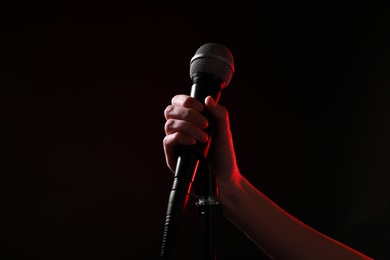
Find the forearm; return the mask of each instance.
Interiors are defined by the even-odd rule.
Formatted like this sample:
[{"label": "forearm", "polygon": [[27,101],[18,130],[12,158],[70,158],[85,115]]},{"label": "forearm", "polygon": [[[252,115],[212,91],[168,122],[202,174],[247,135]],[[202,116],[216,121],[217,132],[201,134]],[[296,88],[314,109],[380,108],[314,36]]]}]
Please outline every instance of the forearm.
[{"label": "forearm", "polygon": [[272,257],[276,259],[297,259],[302,260],[306,259],[310,260],[314,259],[318,260],[325,259],[372,259],[352,249],[343,244],[338,242],[311,228],[289,214],[279,207],[242,177],[234,186],[230,181],[219,180],[219,200],[223,204],[225,216],[253,240],[261,248]]}]

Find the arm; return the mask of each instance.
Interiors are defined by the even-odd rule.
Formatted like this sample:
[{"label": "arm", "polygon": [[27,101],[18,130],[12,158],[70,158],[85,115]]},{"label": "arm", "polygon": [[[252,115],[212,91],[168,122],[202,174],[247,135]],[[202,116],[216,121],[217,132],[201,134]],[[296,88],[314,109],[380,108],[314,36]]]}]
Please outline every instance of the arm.
[{"label": "arm", "polygon": [[209,96],[205,101],[205,106],[200,102],[186,95],[177,95],[172,100],[172,104],[167,107],[164,112],[166,120],[165,129],[166,135],[163,142],[167,165],[173,172],[176,162],[176,158],[173,151],[178,144],[191,145],[197,141],[204,142],[208,139],[204,131],[208,124],[207,120],[199,113],[207,108],[214,118],[216,123],[212,149],[208,151],[217,155],[214,164],[214,169],[218,175],[218,187],[219,191],[218,200],[223,204],[225,216],[270,256],[276,259],[297,259],[301,260],[308,259],[325,260],[334,259],[372,259],[357,251],[317,231],[298,220],[274,203],[249,182],[241,174],[237,165],[232,136],[230,126],[228,112],[225,107],[217,104]]},{"label": "arm", "polygon": [[269,199],[248,182],[243,176],[234,184],[223,179],[219,179],[219,199],[224,206],[225,216],[249,237],[255,243],[272,257],[276,259],[297,259],[301,260],[308,259],[324,260],[335,259],[372,259],[349,247],[311,228],[289,214]]}]

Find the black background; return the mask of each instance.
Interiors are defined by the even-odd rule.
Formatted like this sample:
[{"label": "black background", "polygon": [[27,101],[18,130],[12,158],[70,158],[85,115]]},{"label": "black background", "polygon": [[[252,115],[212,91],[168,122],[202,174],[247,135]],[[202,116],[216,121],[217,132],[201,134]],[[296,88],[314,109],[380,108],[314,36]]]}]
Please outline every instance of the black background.
[{"label": "black background", "polygon": [[[217,1],[148,2],[142,3],[128,1],[86,2],[35,2],[27,3],[3,1],[1,5],[1,26],[0,95],[1,101],[0,254],[1,259],[158,259],[168,197],[172,184],[172,175],[165,163],[162,145],[165,121],[163,111],[174,95],[190,92],[189,62],[196,50],[205,43],[218,42],[231,50],[235,59],[236,72],[229,86],[223,90],[220,102],[229,109],[238,162],[243,174],[272,199],[295,216],[318,230],[378,259],[388,259],[389,229],[390,112],[389,102],[390,65],[389,36],[390,11],[383,1],[264,1],[256,3]],[[225,219],[219,218],[217,233],[218,259],[267,259],[262,251]],[[195,201],[191,200],[183,217],[172,259],[201,259],[203,243]]]}]

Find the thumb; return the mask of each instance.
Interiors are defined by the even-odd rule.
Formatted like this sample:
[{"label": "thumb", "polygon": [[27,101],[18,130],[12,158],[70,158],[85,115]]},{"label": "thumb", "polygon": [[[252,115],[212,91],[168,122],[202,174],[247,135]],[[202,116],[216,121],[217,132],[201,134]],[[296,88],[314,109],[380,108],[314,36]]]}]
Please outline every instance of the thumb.
[{"label": "thumb", "polygon": [[220,177],[224,176],[228,178],[232,177],[233,172],[238,172],[235,155],[232,134],[230,130],[230,122],[228,110],[223,106],[216,103],[212,97],[206,97],[205,102],[206,108],[214,119],[216,124],[214,139],[214,144],[213,148],[216,155],[216,170],[220,175]]},{"label": "thumb", "polygon": [[207,109],[218,124],[224,126],[228,126],[228,114],[227,109],[223,106],[219,105],[211,96],[207,96],[205,100],[205,105]]}]

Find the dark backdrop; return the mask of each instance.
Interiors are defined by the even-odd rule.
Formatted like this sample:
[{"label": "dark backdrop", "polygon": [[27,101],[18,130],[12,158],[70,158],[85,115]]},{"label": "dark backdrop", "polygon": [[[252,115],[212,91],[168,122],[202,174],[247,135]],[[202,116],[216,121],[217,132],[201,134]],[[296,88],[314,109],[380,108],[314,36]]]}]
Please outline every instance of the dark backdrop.
[{"label": "dark backdrop", "polygon": [[[1,101],[0,258],[8,259],[158,259],[168,197],[172,184],[172,175],[165,164],[162,146],[164,123],[163,111],[175,94],[189,94],[191,84],[188,71],[190,58],[202,44],[213,42],[223,44],[231,50],[235,59],[236,72],[229,86],[223,90],[220,102],[229,109],[239,165],[243,174],[265,193],[291,213],[318,230],[381,260],[390,256],[385,250],[389,242],[389,179],[390,131],[389,102],[390,65],[389,9],[381,1],[264,1],[257,3],[214,1],[149,2],[113,1],[26,3],[3,1],[1,7],[0,97]],[[267,259],[265,255],[231,224],[223,218],[218,218],[217,241],[219,259]],[[200,259],[203,245],[195,201],[191,200],[182,219],[174,251],[174,259]]]}]

